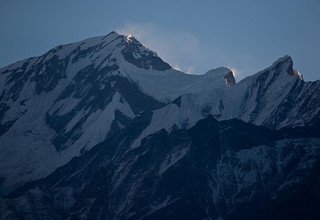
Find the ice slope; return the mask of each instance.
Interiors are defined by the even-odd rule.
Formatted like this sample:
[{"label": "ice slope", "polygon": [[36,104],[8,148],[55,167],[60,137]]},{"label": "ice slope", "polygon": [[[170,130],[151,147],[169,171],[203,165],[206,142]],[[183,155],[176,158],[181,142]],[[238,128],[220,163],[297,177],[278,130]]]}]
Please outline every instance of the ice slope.
[{"label": "ice slope", "polygon": [[126,74],[126,76],[139,86],[143,92],[150,95],[160,101],[165,102],[170,102],[174,100],[181,95],[185,94],[196,93],[203,91],[209,91],[213,89],[226,86],[226,84],[224,76],[232,72],[227,68],[221,67],[210,71],[205,74],[201,75],[196,75],[186,74],[181,72],[174,69],[166,70],[161,72],[152,70],[144,70],[133,68],[131,64],[126,63],[120,66],[120,72]]}]

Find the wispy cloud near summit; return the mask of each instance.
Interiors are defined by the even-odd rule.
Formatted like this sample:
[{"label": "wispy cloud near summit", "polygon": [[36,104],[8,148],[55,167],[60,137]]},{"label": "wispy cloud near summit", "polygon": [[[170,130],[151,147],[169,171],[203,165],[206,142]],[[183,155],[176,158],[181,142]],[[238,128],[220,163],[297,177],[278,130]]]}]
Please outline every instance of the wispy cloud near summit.
[{"label": "wispy cloud near summit", "polygon": [[151,23],[134,23],[128,22],[123,26],[118,28],[116,31],[120,33],[125,35],[130,34],[137,38],[143,44],[150,49],[156,51],[159,55],[162,58],[172,66],[175,68],[185,72],[190,73],[201,74],[193,71],[197,70],[195,66],[198,60],[201,53],[199,42],[196,35],[192,33],[175,29],[171,30]]}]

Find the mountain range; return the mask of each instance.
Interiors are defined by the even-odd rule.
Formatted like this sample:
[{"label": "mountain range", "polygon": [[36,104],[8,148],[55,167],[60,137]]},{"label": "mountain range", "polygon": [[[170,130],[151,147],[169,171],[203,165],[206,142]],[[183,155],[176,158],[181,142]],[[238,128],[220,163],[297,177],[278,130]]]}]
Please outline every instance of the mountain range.
[{"label": "mountain range", "polygon": [[211,70],[202,75],[187,74],[173,68],[131,35],[126,36],[113,32],[105,36],[90,38],[83,41],[55,47],[43,55],[23,60],[0,69],[0,219],[259,219],[318,219],[320,215],[318,208],[320,204],[320,161],[320,81],[305,82],[302,75],[294,69],[291,56],[284,56],[265,69],[238,82],[230,69],[223,67]]}]

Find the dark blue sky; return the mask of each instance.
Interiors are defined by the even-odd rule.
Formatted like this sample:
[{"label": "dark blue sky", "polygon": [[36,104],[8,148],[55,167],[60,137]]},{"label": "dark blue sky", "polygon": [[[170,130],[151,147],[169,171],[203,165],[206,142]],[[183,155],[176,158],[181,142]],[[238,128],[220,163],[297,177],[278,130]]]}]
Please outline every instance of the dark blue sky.
[{"label": "dark blue sky", "polygon": [[146,46],[158,52],[161,57],[175,67],[194,74],[201,74],[210,69],[220,66],[227,66],[237,70],[239,79],[252,74],[270,65],[278,58],[286,54],[291,55],[294,61],[294,67],[304,74],[306,80],[313,80],[320,79],[319,63],[320,59],[320,0],[271,0],[261,1],[253,0],[187,1],[163,0],[159,1],[143,0],[128,1],[74,0],[0,0],[0,67],[27,57],[40,55],[56,45],[78,41],[92,36],[105,35],[114,30],[123,33],[130,33],[137,37]]}]

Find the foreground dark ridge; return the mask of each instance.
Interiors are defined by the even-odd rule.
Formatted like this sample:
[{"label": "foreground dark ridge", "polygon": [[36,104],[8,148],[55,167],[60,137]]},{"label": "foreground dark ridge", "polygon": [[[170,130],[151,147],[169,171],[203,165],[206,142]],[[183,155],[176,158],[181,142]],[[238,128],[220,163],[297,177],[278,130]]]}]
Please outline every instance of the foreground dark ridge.
[{"label": "foreground dark ridge", "polygon": [[[46,178],[29,184],[10,194],[8,199],[3,199],[4,209],[10,217],[22,216],[33,219],[37,216],[50,219],[79,218],[108,219],[204,219],[208,218],[217,219],[221,217],[227,219],[285,219],[311,219],[320,215],[318,208],[320,204],[318,181],[320,144],[319,134],[314,137],[304,137],[303,128],[292,136],[290,130],[275,131],[245,123],[239,120],[223,121],[219,122],[212,117],[199,121],[193,128],[178,130],[168,133],[164,129],[146,138],[138,149],[128,149],[127,147],[140,131],[150,116],[146,114],[134,119],[127,128],[103,142],[81,156],[73,159],[66,165],[58,169]],[[17,207],[24,202],[23,209]]]}]

